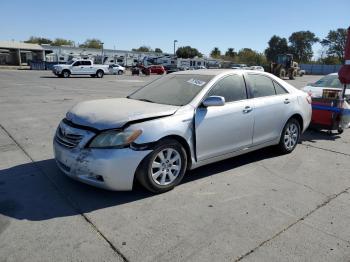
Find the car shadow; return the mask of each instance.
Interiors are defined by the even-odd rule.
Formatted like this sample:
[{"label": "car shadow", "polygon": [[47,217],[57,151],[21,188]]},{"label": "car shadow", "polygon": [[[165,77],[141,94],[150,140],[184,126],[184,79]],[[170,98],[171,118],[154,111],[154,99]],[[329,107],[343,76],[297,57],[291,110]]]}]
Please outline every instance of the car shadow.
[{"label": "car shadow", "polygon": [[336,140],[341,138],[341,136],[335,132],[334,130],[332,134],[327,133],[327,131],[322,130],[310,129],[311,128],[307,129],[301,137],[300,140],[300,142],[305,142],[316,143],[316,142],[321,140],[326,141],[336,141]]},{"label": "car shadow", "polygon": [[[100,189],[75,181],[65,176],[57,167],[54,159],[49,159],[41,161],[18,165],[7,169],[0,170],[0,231],[1,229],[1,219],[5,216],[21,220],[25,219],[33,221],[45,220],[60,217],[72,216],[81,213],[88,213],[97,210],[109,207],[114,207],[148,198],[156,197],[156,195],[150,193],[136,183],[135,184],[133,191],[123,192],[117,192]],[[222,161],[202,167],[188,172],[184,178],[182,184],[201,179],[257,161],[278,156],[273,148],[266,148],[251,153]]]},{"label": "car shadow", "polygon": [[[66,78],[54,76],[40,76],[40,78],[44,78],[57,79],[64,79]],[[89,75],[85,75],[87,76],[70,76],[69,78],[73,79],[75,78],[79,79],[80,78],[93,78]]]}]

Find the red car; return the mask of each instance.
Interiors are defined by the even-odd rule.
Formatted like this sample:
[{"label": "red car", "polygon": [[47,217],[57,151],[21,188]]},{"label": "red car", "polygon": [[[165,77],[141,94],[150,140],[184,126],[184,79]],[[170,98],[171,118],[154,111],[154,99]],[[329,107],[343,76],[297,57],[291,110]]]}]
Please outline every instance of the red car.
[{"label": "red car", "polygon": [[164,67],[159,65],[152,65],[147,68],[148,69],[150,74],[162,74],[166,73],[166,71]]}]

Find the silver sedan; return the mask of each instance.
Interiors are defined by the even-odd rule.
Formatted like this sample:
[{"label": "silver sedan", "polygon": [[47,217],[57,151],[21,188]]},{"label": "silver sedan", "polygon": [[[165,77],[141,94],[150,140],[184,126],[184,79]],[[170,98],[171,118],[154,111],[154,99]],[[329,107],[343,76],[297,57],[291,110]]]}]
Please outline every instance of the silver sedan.
[{"label": "silver sedan", "polygon": [[94,186],[112,190],[131,190],[135,179],[145,187],[152,192],[160,193],[170,190],[180,183],[187,170],[269,146],[275,145],[283,153],[291,153],[297,145],[301,133],[308,127],[311,117],[311,101],[308,95],[276,77],[267,73],[248,70],[198,70],[196,71],[185,71],[169,74],[154,81],[125,98],[94,100],[80,103],[71,109],[59,125],[53,142],[55,158],[59,168],[69,177]]}]

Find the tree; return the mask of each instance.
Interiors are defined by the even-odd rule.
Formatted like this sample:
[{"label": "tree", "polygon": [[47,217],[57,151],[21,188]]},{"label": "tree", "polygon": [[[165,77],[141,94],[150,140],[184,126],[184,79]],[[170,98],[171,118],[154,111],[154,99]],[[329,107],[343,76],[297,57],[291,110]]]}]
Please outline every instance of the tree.
[{"label": "tree", "polygon": [[31,36],[28,40],[24,41],[26,43],[41,44],[39,45],[44,44],[51,44],[52,42],[51,40],[46,38],[38,37]]},{"label": "tree", "polygon": [[143,52],[150,52],[152,51],[151,47],[146,46],[142,46],[138,48],[133,48],[132,51]]},{"label": "tree", "polygon": [[74,41],[70,40],[68,40],[60,38],[56,38],[51,44],[51,45],[56,46],[61,46],[65,45],[72,46],[74,45]]},{"label": "tree", "polygon": [[203,55],[195,48],[190,47],[192,46],[186,46],[184,47],[179,47],[176,52],[177,57],[182,58],[193,58],[197,56],[198,57],[202,57]]},{"label": "tree", "polygon": [[278,53],[279,54],[289,53],[288,52],[289,50],[286,38],[282,38],[278,36],[274,35],[275,36],[272,36],[268,43],[268,48],[264,51],[266,58],[270,61],[276,61]]},{"label": "tree", "polygon": [[234,50],[234,48],[228,48],[226,52],[225,51],[225,56],[229,58],[235,58],[233,57],[237,56],[237,54]]},{"label": "tree", "polygon": [[218,47],[216,47],[211,51],[210,56],[213,58],[220,58],[221,54],[221,52]]},{"label": "tree", "polygon": [[163,51],[159,48],[155,48],[154,52],[159,53],[163,53]]},{"label": "tree", "polygon": [[306,62],[310,61],[313,55],[312,46],[314,44],[318,42],[319,40],[315,35],[315,34],[309,31],[298,31],[298,32],[291,33],[293,34],[289,37],[290,46],[290,50],[294,57],[298,62]]},{"label": "tree", "polygon": [[240,50],[237,55],[238,57],[238,61],[241,63],[245,63],[249,65],[263,65],[268,63],[264,54],[260,53],[249,48],[244,48]]},{"label": "tree", "polygon": [[102,41],[98,39],[94,38],[90,39],[87,39],[83,44],[79,45],[79,47],[84,48],[91,48],[102,49]]},{"label": "tree", "polygon": [[334,60],[334,56],[335,56],[342,62],[344,62],[344,55],[346,40],[347,34],[347,30],[343,28],[339,28],[336,30],[330,30],[326,38],[321,41],[322,46],[326,47],[327,49],[326,53],[328,54],[330,58]]},{"label": "tree", "polygon": [[316,63],[324,64],[329,65],[338,65],[342,63],[340,59],[336,56],[328,55],[330,56],[323,57],[319,57],[321,58],[317,59]]}]

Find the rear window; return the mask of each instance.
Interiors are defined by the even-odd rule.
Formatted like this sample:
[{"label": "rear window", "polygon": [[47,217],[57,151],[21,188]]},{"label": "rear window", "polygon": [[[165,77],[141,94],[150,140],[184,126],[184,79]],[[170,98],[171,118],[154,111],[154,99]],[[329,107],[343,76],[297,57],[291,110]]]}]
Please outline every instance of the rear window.
[{"label": "rear window", "polygon": [[254,98],[269,96],[275,95],[275,88],[271,79],[263,75],[259,75],[249,74],[248,77],[251,87],[253,94]]}]

